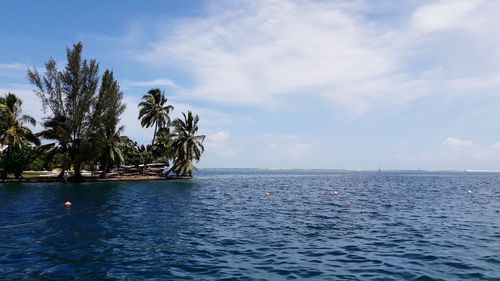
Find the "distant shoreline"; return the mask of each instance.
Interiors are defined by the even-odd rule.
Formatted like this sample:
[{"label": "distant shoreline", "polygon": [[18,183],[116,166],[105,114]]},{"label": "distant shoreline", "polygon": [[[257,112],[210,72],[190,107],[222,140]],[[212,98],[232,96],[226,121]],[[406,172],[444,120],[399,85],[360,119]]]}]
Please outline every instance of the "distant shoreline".
[{"label": "distant shoreline", "polygon": [[[244,170],[277,171],[323,171],[346,172],[379,172],[379,169],[355,169],[323,168],[198,168],[198,170]],[[447,169],[437,170],[413,169],[381,169],[380,172],[385,173],[409,172],[416,173],[420,172],[423,173],[468,173],[500,173],[500,170],[476,169],[467,169],[463,170],[453,169],[445,170]]]}]

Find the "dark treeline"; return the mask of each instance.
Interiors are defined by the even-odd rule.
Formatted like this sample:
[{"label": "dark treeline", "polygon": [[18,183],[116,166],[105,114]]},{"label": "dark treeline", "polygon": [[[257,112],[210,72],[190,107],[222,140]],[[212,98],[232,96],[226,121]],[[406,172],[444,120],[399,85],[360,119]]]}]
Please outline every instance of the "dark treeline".
[{"label": "dark treeline", "polygon": [[134,166],[143,173],[147,170],[147,165],[156,162],[166,163],[170,167],[166,174],[173,173],[177,175],[190,176],[195,168],[194,163],[198,162],[204,150],[203,143],[205,136],[198,134],[198,116],[189,111],[182,114],[182,118],[171,121],[169,115],[174,109],[161,89],[152,89],[144,95],[139,105],[139,119],[143,127],[155,127],[151,144],[142,145],[123,135],[124,127],[120,125],[120,117],[127,107],[123,102],[123,94],[113,72],[107,69],[99,76],[99,65],[94,59],[90,60],[82,58],[82,44],[78,43],[67,49],[67,65],[61,70],[52,58],[45,63],[45,70],[41,72],[34,68],[28,70],[27,77],[34,87],[34,91],[41,101],[45,115],[41,123],[43,130],[35,135],[26,125],[36,125],[36,121],[32,116],[22,115],[22,101],[13,94],[9,93],[0,98],[0,142],[2,149],[0,156],[0,168],[3,178],[12,173],[17,179],[25,169],[39,170],[57,168],[61,170],[59,177],[63,177],[67,171],[72,170],[74,179],[82,178],[82,169],[93,171],[98,165],[101,171],[100,176],[105,177],[115,167],[124,166]]}]

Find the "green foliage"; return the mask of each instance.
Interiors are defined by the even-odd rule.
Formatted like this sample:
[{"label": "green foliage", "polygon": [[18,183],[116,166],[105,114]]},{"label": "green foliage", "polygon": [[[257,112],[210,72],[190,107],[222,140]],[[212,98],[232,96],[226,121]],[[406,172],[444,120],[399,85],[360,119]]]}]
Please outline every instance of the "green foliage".
[{"label": "green foliage", "polygon": [[168,114],[175,108],[167,103],[167,99],[164,93],[157,89],[155,89],[151,89],[147,94],[142,97],[142,102],[139,103],[140,110],[138,119],[142,120],[141,121],[141,126],[148,128],[154,125],[155,127],[153,138],[152,145],[154,145],[157,132],[158,128],[160,129],[170,125],[170,118]]},{"label": "green foliage", "polygon": [[158,130],[166,127],[170,125],[170,118],[168,114],[175,108],[167,103],[167,99],[164,93],[159,88],[149,90],[147,94],[143,96],[141,101],[138,106],[140,110],[138,118],[141,120],[141,126],[146,128],[150,127],[154,125],[155,127],[152,141],[150,149],[145,149],[145,151],[141,153],[144,159],[146,165],[147,163],[151,163],[154,157],[154,151],[155,140]]},{"label": "green foliage", "polygon": [[121,136],[118,145],[123,157],[125,166],[126,165],[133,165],[137,166],[144,162],[142,158],[138,146],[138,144],[126,136]]},{"label": "green foliage", "polygon": [[[62,167],[61,175],[73,165],[76,178],[80,176],[81,167],[94,166],[98,161],[103,167],[103,177],[112,165],[124,164],[137,166],[150,163],[154,160],[164,162],[173,161],[172,171],[179,175],[191,175],[204,150],[203,143],[205,135],[198,135],[199,117],[188,111],[187,115],[183,113],[183,119],[177,119],[171,125],[169,114],[174,108],[169,104],[164,92],[159,89],[151,89],[142,99],[139,105],[139,119],[143,128],[155,127],[151,145],[139,145],[127,137],[121,135],[123,128],[119,126],[121,114],[124,112],[123,95],[112,71],[106,70],[101,79],[98,73],[99,68],[96,61],[82,58],[82,44],[78,43],[66,49],[67,61],[65,69],[59,69],[53,59],[46,62],[44,71],[41,75],[36,69],[28,70],[28,78],[35,88],[35,92],[40,98],[47,116],[43,123],[43,131],[35,135],[22,124],[27,123],[34,124],[34,119],[29,116],[21,115],[21,101],[8,95],[0,100],[0,144],[9,144],[9,148],[2,155],[0,163],[6,172],[16,169],[15,174],[19,176],[19,171],[27,167],[38,170],[52,163]],[[40,144],[38,136],[53,142],[40,146],[43,156],[28,158],[36,154],[27,144]]]},{"label": "green foliage", "polygon": [[17,147],[19,148],[27,145],[30,143],[38,145],[40,144],[38,137],[27,127],[23,124],[37,125],[34,118],[28,115],[22,115],[22,100],[13,94],[9,93],[2,97],[0,97],[0,144]]},{"label": "green foliage", "polygon": [[64,70],[59,70],[54,59],[50,59],[45,65],[45,72],[41,76],[36,69],[28,70],[28,78],[35,87],[35,92],[41,99],[44,109],[49,115],[43,125],[45,130],[40,133],[41,137],[54,141],[55,142],[46,146],[49,155],[47,159],[62,158],[63,171],[73,165],[76,177],[80,177],[80,171],[82,164],[94,161],[101,161],[107,166],[116,163],[120,163],[122,159],[121,154],[118,149],[119,135],[123,129],[118,127],[119,117],[124,112],[125,106],[121,101],[123,96],[119,88],[118,82],[114,79],[112,71],[106,70],[102,77],[101,84],[98,91],[99,78],[98,71],[98,65],[96,61],[82,58],[82,43],[73,44],[71,49],[67,48],[67,63]]},{"label": "green foliage", "polygon": [[1,159],[3,170],[2,178],[6,178],[7,174],[14,174],[15,178],[20,178],[23,172],[28,166],[32,162],[37,158],[36,152],[31,148],[26,146],[20,147],[11,146],[4,150],[1,155]]},{"label": "green foliage", "polygon": [[103,172],[100,176],[105,177],[105,174],[113,164],[122,164],[124,160],[119,144],[121,140],[120,135],[124,128],[118,126],[120,120],[120,116],[124,111],[126,107],[122,102],[123,95],[119,87],[118,82],[114,79],[112,71],[106,70],[103,75],[94,113],[93,119],[91,140],[93,138],[93,150],[103,167]]},{"label": "green foliage", "polygon": [[138,148],[138,150],[140,154],[141,163],[143,164],[147,164],[152,162],[153,158],[152,149],[151,151],[152,146],[150,145],[140,145]]},{"label": "green foliage", "polygon": [[45,157],[44,157],[46,164],[49,164],[55,160],[59,164],[63,167],[60,176],[61,178],[64,174],[64,171],[69,167],[70,163],[70,157],[69,159],[71,144],[71,133],[69,123],[65,116],[57,115],[43,122],[43,127],[46,128],[37,135],[45,139],[55,141],[52,143],[46,144],[41,147]]},{"label": "green foliage", "polygon": [[44,170],[45,166],[45,162],[42,158],[38,157],[32,161],[27,167],[28,170],[39,171],[40,171]]},{"label": "green foliage", "polygon": [[165,127],[158,130],[157,136],[153,147],[152,152],[153,161],[160,162],[168,163],[169,159],[173,158],[174,152],[172,148],[172,135],[169,128]]},{"label": "green foliage", "polygon": [[173,130],[174,134],[172,143],[172,147],[174,154],[174,163],[171,170],[173,170],[176,175],[192,175],[192,171],[196,169],[194,165],[194,161],[198,162],[204,150],[203,142],[206,136],[202,135],[197,135],[199,118],[198,115],[193,116],[192,112],[189,110],[187,115],[183,113],[183,120],[179,118],[173,121]]},{"label": "green foliage", "polygon": [[[36,69],[28,70],[28,79],[35,87],[35,92],[41,99],[45,111],[49,111],[51,115],[48,119],[64,120],[64,130],[68,135],[57,136],[56,139],[63,139],[69,142],[62,144],[66,146],[66,156],[74,166],[76,176],[80,176],[80,169],[82,162],[88,158],[88,152],[81,148],[87,145],[95,100],[96,91],[99,79],[98,72],[98,63],[94,60],[82,59],[82,45],[80,42],[73,45],[72,49],[67,48],[67,64],[64,70],[58,70],[55,60],[51,59],[45,64],[45,72],[42,77]],[[65,139],[69,134],[69,140]]]}]

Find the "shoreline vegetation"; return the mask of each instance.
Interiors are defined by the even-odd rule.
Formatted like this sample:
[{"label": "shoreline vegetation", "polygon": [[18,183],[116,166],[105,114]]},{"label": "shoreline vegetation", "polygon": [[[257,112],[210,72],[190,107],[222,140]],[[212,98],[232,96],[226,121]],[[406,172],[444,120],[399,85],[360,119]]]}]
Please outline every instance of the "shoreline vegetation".
[{"label": "shoreline vegetation", "polygon": [[[55,59],[49,59],[45,64],[45,70],[42,74],[35,68],[27,70],[27,78],[34,87],[34,92],[41,101],[45,115],[43,120],[35,120],[32,116],[22,114],[22,101],[14,93],[5,93],[0,99],[0,182],[16,182],[55,181],[69,182],[166,179],[191,179],[197,163],[204,151],[203,143],[206,136],[198,134],[199,117],[190,111],[172,121],[169,115],[175,108],[169,104],[164,91],[154,87],[145,94],[138,105],[138,122],[145,128],[154,128],[151,144],[140,144],[123,134],[125,127],[120,125],[120,118],[127,105],[122,102],[123,94],[112,70],[106,69],[102,75],[99,74],[99,64],[93,59],[82,59],[83,44],[79,42],[66,49],[67,62],[65,68],[58,68]],[[35,133],[26,125],[35,126],[41,123],[42,131]],[[38,174],[28,174],[25,170],[35,170]]]},{"label": "shoreline vegetation", "polygon": [[113,182],[136,181],[178,180],[190,180],[194,178],[192,176],[172,175],[165,176],[153,175],[124,175],[114,174],[110,176],[103,178],[97,175],[93,175],[91,172],[83,173],[82,177],[78,178],[71,177],[63,178],[57,177],[57,174],[41,174],[37,173],[29,174],[30,171],[24,171],[29,173],[27,175],[19,178],[6,178],[0,179],[0,183],[73,183],[96,182]]}]

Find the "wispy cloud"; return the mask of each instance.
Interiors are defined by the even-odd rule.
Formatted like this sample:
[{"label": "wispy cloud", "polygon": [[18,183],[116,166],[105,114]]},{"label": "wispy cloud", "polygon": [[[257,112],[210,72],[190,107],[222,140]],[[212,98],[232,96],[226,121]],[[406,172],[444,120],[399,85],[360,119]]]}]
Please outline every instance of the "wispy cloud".
[{"label": "wispy cloud", "polygon": [[20,80],[24,79],[28,66],[25,65],[20,63],[0,63],[0,79],[5,78],[14,79],[12,78],[17,78],[17,80]]},{"label": "wispy cloud", "polygon": [[472,140],[459,138],[450,136],[441,141],[441,145],[436,145],[435,149],[419,152],[421,153],[412,154],[398,155],[396,158],[409,161],[413,163],[420,163],[421,167],[423,166],[427,168],[438,167],[446,167],[452,169],[463,169],[467,168],[478,169],[487,169],[492,167],[496,167],[500,158],[500,141],[488,145],[480,144]]},{"label": "wispy cloud", "polygon": [[414,27],[423,31],[428,32],[451,29],[462,28],[468,29],[470,27],[474,28],[474,21],[478,19],[473,13],[478,11],[475,9],[480,9],[480,5],[486,1],[478,0],[446,0],[444,1],[438,1],[434,3],[421,6],[414,13],[412,18]]},{"label": "wispy cloud", "polygon": [[[491,92],[500,85],[496,78],[500,73],[498,68],[500,39],[493,39],[484,29],[495,25],[500,6],[493,1],[440,1],[426,5],[421,5],[409,11],[410,17],[405,21],[392,25],[365,14],[369,7],[378,5],[367,1],[343,2],[306,1],[284,1],[243,2],[237,9],[234,5],[214,5],[207,17],[179,24],[162,30],[163,37],[151,43],[152,48],[138,57],[145,63],[159,65],[176,65],[192,75],[195,83],[187,90],[192,96],[221,103],[267,106],[286,103],[289,96],[300,95],[331,102],[340,106],[356,117],[371,111],[386,113],[406,109],[415,101],[430,96],[440,96],[450,100],[459,95],[468,96]],[[468,82],[479,77],[489,81],[469,90],[456,90],[454,85]],[[493,26],[490,31],[498,35],[499,28]]]},{"label": "wispy cloud", "polygon": [[308,143],[294,143],[284,144],[270,143],[266,148],[266,152],[269,153],[270,157],[278,157],[281,159],[299,158],[304,156],[311,152],[312,148],[312,145]]},{"label": "wispy cloud", "polygon": [[206,137],[205,146],[208,154],[215,158],[226,157],[232,157],[237,155],[238,153],[236,149],[230,141],[231,135],[227,130],[222,130],[224,131],[219,131],[213,134],[211,134]]},{"label": "wispy cloud", "polygon": [[166,87],[171,88],[175,90],[183,90],[183,88],[176,83],[170,79],[166,78],[160,78],[162,79],[157,79],[145,81],[129,81],[127,80],[123,81],[122,85],[129,88],[136,87],[147,87],[151,88],[158,87]]},{"label": "wispy cloud", "polygon": [[443,142],[445,149],[445,153],[443,153],[443,157],[447,159],[454,160],[458,160],[466,162],[481,162],[494,160],[500,158],[500,141],[497,142],[488,146],[482,146],[478,144],[471,140],[465,140],[457,138],[451,137],[447,137]]},{"label": "wispy cloud", "polygon": [[24,65],[19,63],[3,64],[0,63],[0,71],[25,71],[29,68],[28,67]]}]

